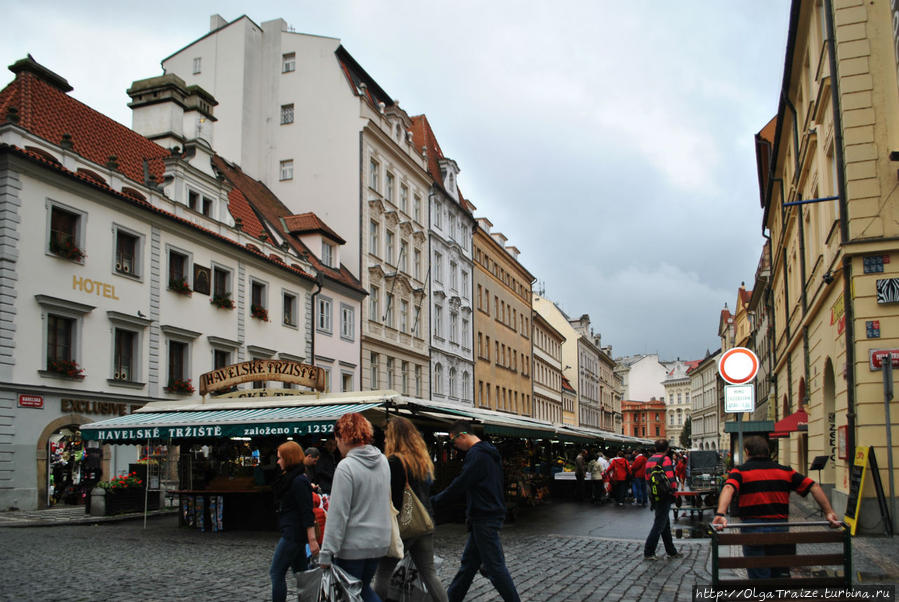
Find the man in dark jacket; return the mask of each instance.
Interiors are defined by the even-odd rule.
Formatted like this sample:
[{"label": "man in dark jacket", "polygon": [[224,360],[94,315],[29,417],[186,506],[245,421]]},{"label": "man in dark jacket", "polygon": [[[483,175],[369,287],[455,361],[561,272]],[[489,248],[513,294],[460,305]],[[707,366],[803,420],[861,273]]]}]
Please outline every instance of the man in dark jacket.
[{"label": "man in dark jacket", "polygon": [[[654,516],[653,524],[644,545],[644,560],[656,560],[656,550],[660,536],[669,559],[681,557],[674,546],[670,526],[670,508],[674,499],[673,495],[667,495],[662,499],[652,499],[652,493],[651,483],[647,483],[647,487],[650,491],[650,500],[653,506]],[[649,482],[654,467],[658,464],[662,467],[667,478],[672,492],[678,488],[674,473],[674,465],[669,453],[669,445],[667,439],[660,439],[655,441],[654,446],[655,454],[648,459],[645,466],[645,477]]]},{"label": "man in dark jacket", "polygon": [[499,535],[506,513],[503,491],[503,478],[500,454],[494,446],[473,434],[470,422],[460,421],[453,424],[450,430],[450,436],[456,448],[466,453],[461,474],[444,490],[431,498],[433,504],[438,505],[466,495],[466,514],[470,535],[462,555],[460,567],[447,591],[449,602],[459,602],[463,600],[475,575],[481,567],[506,602],[520,600],[506,565]]}]

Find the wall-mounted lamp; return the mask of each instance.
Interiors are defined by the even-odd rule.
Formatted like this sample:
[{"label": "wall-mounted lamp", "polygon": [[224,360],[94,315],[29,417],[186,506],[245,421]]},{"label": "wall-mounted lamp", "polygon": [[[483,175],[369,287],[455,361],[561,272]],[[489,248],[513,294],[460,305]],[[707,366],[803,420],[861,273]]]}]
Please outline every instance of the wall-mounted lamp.
[{"label": "wall-mounted lamp", "polygon": [[823,274],[822,278],[825,283],[825,284],[829,285],[830,284],[834,281],[834,276],[829,270]]}]

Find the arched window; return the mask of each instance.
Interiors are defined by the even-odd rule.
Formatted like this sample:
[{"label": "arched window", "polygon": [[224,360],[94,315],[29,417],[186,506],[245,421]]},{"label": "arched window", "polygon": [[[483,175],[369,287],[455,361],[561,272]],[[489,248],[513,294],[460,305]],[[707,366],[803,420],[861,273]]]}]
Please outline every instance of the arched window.
[{"label": "arched window", "polygon": [[435,381],[434,385],[435,393],[442,395],[443,393],[443,369],[441,363],[436,363],[434,371],[434,377]]},{"label": "arched window", "polygon": [[461,398],[466,401],[469,400],[469,395],[471,388],[470,376],[468,372],[464,370],[462,377],[462,385]]},{"label": "arched window", "polygon": [[457,372],[455,368],[451,367],[449,371],[449,397],[456,397],[457,391],[456,382],[456,378]]}]

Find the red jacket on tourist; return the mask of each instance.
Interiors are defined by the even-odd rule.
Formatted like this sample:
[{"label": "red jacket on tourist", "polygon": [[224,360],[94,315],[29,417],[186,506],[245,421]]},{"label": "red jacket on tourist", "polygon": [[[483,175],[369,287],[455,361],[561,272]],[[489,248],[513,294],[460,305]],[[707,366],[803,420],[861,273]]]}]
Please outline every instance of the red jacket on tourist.
[{"label": "red jacket on tourist", "polygon": [[629,472],[629,468],[626,458],[618,456],[611,460],[607,473],[609,473],[612,481],[618,482],[627,480]]},{"label": "red jacket on tourist", "polygon": [[634,477],[643,479],[645,476],[646,464],[647,460],[645,456],[641,453],[636,456],[631,466],[631,470]]}]

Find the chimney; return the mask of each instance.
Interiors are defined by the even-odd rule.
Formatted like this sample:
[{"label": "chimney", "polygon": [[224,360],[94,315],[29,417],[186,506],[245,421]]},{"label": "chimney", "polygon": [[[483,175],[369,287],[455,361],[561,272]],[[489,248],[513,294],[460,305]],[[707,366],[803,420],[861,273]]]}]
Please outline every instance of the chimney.
[{"label": "chimney", "polygon": [[210,18],[210,33],[227,25],[227,21],[219,14],[213,14]]},{"label": "chimney", "polygon": [[165,75],[135,81],[127,91],[132,100],[128,105],[132,110],[132,129],[164,147],[184,146],[187,141],[203,139],[211,145],[213,141],[213,107],[218,104],[212,96],[199,86],[187,86],[183,79],[174,74]]}]

